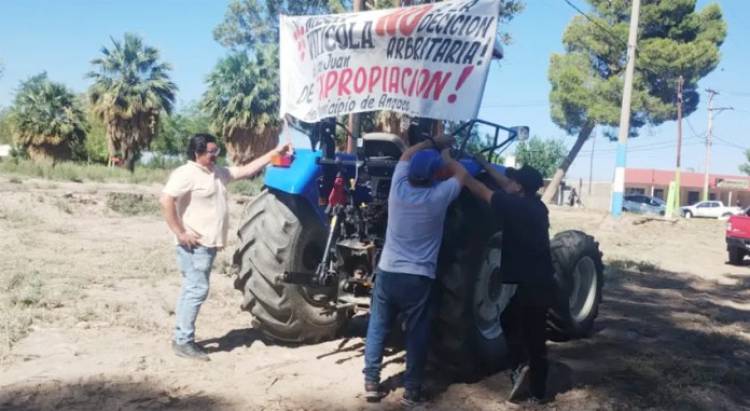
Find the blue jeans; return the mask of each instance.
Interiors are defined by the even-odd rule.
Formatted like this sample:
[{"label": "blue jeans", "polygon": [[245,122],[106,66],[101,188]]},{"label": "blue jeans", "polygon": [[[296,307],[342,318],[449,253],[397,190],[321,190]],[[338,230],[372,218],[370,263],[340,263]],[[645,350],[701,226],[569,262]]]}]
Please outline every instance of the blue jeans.
[{"label": "blue jeans", "polygon": [[406,324],[406,370],[404,376],[404,385],[407,390],[416,391],[421,389],[428,350],[428,343],[430,327],[430,298],[433,280],[425,276],[400,273],[392,273],[378,270],[372,300],[365,347],[365,367],[363,371],[366,382],[379,382],[385,341],[397,315],[401,313]]},{"label": "blue jeans", "polygon": [[176,324],[174,336],[174,341],[178,344],[183,344],[194,341],[195,335],[195,323],[200,307],[207,297],[209,289],[209,277],[213,261],[216,255],[216,248],[198,246],[191,249],[177,245],[177,260],[182,276],[182,285],[176,308]]}]

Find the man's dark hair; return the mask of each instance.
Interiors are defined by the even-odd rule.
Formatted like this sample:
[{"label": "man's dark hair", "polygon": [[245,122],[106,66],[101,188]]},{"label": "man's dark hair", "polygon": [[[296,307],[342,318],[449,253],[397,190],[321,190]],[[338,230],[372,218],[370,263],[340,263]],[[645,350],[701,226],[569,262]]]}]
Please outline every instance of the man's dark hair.
[{"label": "man's dark hair", "polygon": [[193,135],[190,139],[187,148],[187,156],[190,160],[195,161],[197,156],[206,152],[208,143],[216,143],[217,141],[216,137],[210,134],[206,133],[199,133]]}]

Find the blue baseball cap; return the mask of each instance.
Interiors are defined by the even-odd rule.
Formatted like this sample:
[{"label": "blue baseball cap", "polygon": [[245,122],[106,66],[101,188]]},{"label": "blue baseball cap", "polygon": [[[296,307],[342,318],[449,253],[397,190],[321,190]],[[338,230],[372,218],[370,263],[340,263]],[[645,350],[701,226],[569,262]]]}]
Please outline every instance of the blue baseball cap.
[{"label": "blue baseball cap", "polygon": [[413,185],[422,186],[427,186],[432,184],[436,173],[443,165],[443,161],[439,152],[433,149],[419,150],[411,159],[409,166],[408,179]]}]

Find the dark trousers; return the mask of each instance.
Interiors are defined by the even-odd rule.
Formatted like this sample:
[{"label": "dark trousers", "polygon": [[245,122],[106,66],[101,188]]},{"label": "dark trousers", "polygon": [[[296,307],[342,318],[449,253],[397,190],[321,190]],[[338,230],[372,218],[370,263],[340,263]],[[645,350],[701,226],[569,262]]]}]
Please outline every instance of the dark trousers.
[{"label": "dark trousers", "polygon": [[510,369],[515,370],[528,362],[530,370],[530,390],[533,397],[541,398],[545,396],[548,371],[548,364],[546,344],[546,318],[554,293],[553,288],[547,287],[537,287],[525,285],[519,285],[516,292],[501,317],[502,325],[505,332],[509,351]]},{"label": "dark trousers", "polygon": [[385,341],[397,315],[401,314],[406,323],[406,370],[404,376],[404,385],[407,390],[416,391],[421,389],[428,350],[428,343],[430,327],[429,304],[433,280],[425,276],[378,271],[372,298],[365,348],[365,367],[363,371],[366,382],[379,382]]}]

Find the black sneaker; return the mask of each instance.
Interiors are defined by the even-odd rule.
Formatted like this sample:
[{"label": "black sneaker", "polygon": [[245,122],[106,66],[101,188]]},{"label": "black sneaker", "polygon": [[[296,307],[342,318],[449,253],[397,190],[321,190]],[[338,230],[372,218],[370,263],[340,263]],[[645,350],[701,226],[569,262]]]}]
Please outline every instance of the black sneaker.
[{"label": "black sneaker", "polygon": [[528,396],[529,392],[529,367],[526,365],[524,365],[511,372],[511,380],[513,385],[508,398],[509,401],[517,401],[523,398]]},{"label": "black sneaker", "polygon": [[177,344],[176,342],[172,342],[172,348],[176,355],[184,358],[188,358],[203,361],[209,361],[210,359],[207,353],[204,349],[194,342],[190,342],[183,344]]},{"label": "black sneaker", "polygon": [[409,408],[418,406],[419,405],[424,404],[425,400],[421,395],[421,392],[417,390],[405,390],[403,396],[401,400],[401,404],[405,407]]},{"label": "black sneaker", "polygon": [[368,402],[377,402],[381,400],[383,396],[380,385],[379,383],[370,381],[365,381],[365,397]]}]

